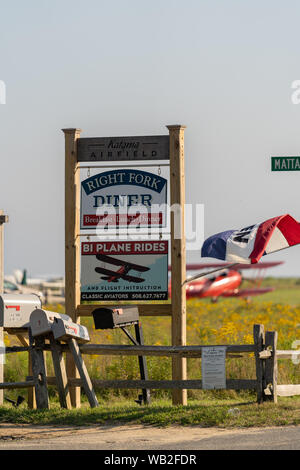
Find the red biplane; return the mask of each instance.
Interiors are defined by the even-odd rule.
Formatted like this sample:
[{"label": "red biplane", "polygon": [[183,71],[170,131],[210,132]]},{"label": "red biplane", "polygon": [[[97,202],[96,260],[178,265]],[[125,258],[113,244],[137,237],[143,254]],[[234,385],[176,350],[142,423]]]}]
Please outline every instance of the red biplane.
[{"label": "red biplane", "polygon": [[[253,289],[240,289],[243,279],[240,271],[245,270],[254,269],[260,272],[266,269],[282,264],[282,262],[263,262],[255,264],[235,264],[234,269],[228,268],[228,265],[220,263],[204,264],[188,264],[186,267],[187,271],[203,270],[210,268],[215,268],[215,272],[200,274],[201,278],[192,280],[198,276],[192,277],[190,281],[187,278],[186,285],[186,298],[202,298],[211,297],[214,301],[219,297],[242,297],[246,298],[270,292],[275,289],[271,287],[260,288],[263,276],[262,275],[251,281],[256,285]],[[171,280],[169,286],[169,296],[171,293]]]},{"label": "red biplane", "polygon": [[[214,301],[219,297],[243,297],[248,298],[256,295],[260,295],[275,290],[271,287],[261,288],[262,276],[258,277],[254,280],[255,287],[251,289],[240,289],[243,279],[240,270],[256,270],[260,272],[266,269],[282,264],[282,262],[263,262],[255,264],[235,264],[234,269],[230,268],[224,263],[196,264],[187,264],[186,271],[205,270],[209,268],[215,268],[210,272],[204,273],[186,279],[186,298],[202,298],[211,297]],[[111,282],[117,283],[121,279],[135,283],[143,283],[145,279],[127,274],[132,270],[143,272],[149,271],[149,267],[144,266],[132,263],[113,257],[101,254],[95,256],[101,262],[120,267],[117,271],[110,270],[103,267],[95,267],[96,272],[103,275],[101,279]],[[171,294],[171,279],[168,288],[170,297]],[[171,271],[171,266],[168,270]]]},{"label": "red biplane", "polygon": [[143,266],[124,261],[107,255],[98,254],[96,257],[99,261],[121,267],[116,271],[114,271],[100,267],[96,267],[95,270],[96,272],[105,275],[101,279],[116,283],[119,282],[119,279],[123,279],[130,282],[140,283],[146,281],[142,278],[129,275],[128,274],[130,270],[134,270],[140,272],[146,272],[151,268]]}]

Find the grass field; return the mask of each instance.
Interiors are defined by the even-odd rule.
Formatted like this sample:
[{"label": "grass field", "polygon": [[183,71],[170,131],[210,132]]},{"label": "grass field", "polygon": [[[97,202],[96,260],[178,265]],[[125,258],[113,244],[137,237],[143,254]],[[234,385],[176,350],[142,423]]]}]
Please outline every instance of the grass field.
[{"label": "grass field", "polygon": [[167,426],[174,425],[212,427],[210,426],[233,428],[259,426],[264,427],[269,426],[300,425],[300,399],[290,398],[282,398],[277,405],[270,403],[265,403],[261,405],[256,404],[253,396],[244,394],[240,396],[231,397],[216,393],[212,396],[203,396],[201,400],[190,400],[187,407],[178,406],[172,407],[170,400],[162,399],[156,399],[154,403],[146,407],[137,405],[123,398],[107,402],[100,402],[99,408],[90,409],[85,402],[80,409],[66,410],[60,409],[57,403],[51,403],[51,410],[29,410],[24,404],[17,409],[7,405],[0,407],[0,423],[9,423],[39,425],[68,425],[79,426],[96,425],[139,424],[155,426]]},{"label": "grass field", "polygon": [[[176,424],[188,424],[228,426],[243,426],[293,424],[298,424],[300,417],[300,398],[280,398],[277,406],[269,403],[257,407],[255,394],[229,391],[188,391],[189,407],[171,407],[170,392],[160,390],[152,391],[152,404],[147,409],[134,403],[139,391],[135,390],[96,390],[101,404],[99,409],[91,411],[85,403],[81,410],[66,411],[60,410],[57,401],[57,390],[50,386],[51,410],[43,412],[28,410],[25,403],[17,410],[8,405],[0,408],[0,421],[56,424],[67,423],[82,424],[101,423],[109,421],[146,423],[159,425]],[[222,299],[215,304],[207,300],[189,300],[187,311],[187,341],[189,345],[206,344],[248,344],[253,342],[252,332],[254,323],[263,323],[266,330],[278,330],[278,349],[292,349],[294,341],[300,340],[300,284],[298,279],[278,279],[266,278],[262,285],[275,287],[276,291],[254,298],[249,303],[242,299]],[[135,356],[114,357],[104,356],[86,356],[85,360],[92,378],[111,379],[134,379],[139,378],[138,362]],[[170,329],[171,323],[168,317],[142,317],[146,345],[171,345]],[[242,358],[226,360],[226,378],[255,378],[255,367],[253,354]],[[89,327],[92,343],[105,344],[131,344],[121,330],[94,331],[92,318],[83,318],[82,323]],[[5,381],[22,381],[27,373],[27,353],[8,355],[5,370]],[[171,359],[162,357],[147,357],[150,378],[155,380],[171,379]],[[300,367],[289,360],[279,361],[279,383],[300,383]],[[192,379],[201,378],[201,361],[197,359],[188,359],[188,378]],[[50,354],[47,353],[47,363],[49,376],[53,374]],[[6,336],[6,345],[16,343],[14,336]],[[15,398],[19,393],[12,391],[4,393],[6,397]],[[54,310],[63,311],[63,306],[50,306]]]}]

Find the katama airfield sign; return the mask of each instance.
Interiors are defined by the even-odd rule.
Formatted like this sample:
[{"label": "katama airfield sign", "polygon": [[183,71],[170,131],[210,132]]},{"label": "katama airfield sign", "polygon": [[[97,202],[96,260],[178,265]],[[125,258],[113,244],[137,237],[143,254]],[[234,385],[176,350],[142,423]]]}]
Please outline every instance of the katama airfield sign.
[{"label": "katama airfield sign", "polygon": [[77,148],[78,158],[77,156],[78,162],[115,161],[146,160],[169,160],[169,136],[159,135],[160,136],[107,137],[83,138],[79,139]]}]

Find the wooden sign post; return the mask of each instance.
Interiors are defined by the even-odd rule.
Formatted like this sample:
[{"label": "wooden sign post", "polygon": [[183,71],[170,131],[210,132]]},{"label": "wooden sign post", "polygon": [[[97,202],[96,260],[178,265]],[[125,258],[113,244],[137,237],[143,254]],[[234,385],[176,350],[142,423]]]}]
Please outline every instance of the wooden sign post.
[{"label": "wooden sign post", "polygon": [[[140,161],[169,160],[170,164],[171,241],[172,293],[171,304],[138,303],[140,316],[149,316],[170,315],[172,319],[172,346],[186,346],[186,295],[184,282],[186,278],[186,265],[184,215],[185,193],[184,170],[184,134],[185,126],[177,125],[168,126],[169,136],[124,137],[120,138],[80,138],[81,129],[63,129],[65,136],[65,281],[66,313],[78,324],[81,316],[89,316],[100,304],[81,304],[80,283],[80,163],[101,162],[107,165],[111,162],[115,162],[133,161]],[[186,358],[174,358],[172,365],[173,380],[186,380]],[[187,391],[178,389],[173,392],[173,404],[187,405]],[[67,357],[67,377],[76,377],[77,371],[72,357]],[[80,387],[70,389],[73,406],[80,407]],[[101,307],[105,306],[102,300]]]},{"label": "wooden sign post", "polygon": [[[80,241],[79,237],[80,219],[80,182],[77,159],[77,141],[80,136],[81,129],[63,129],[65,136],[65,302],[66,314],[70,316],[75,323],[79,323],[80,319],[77,314],[77,308],[80,303]],[[80,378],[73,358],[71,354],[67,352],[66,370],[69,378]],[[70,392],[71,402],[74,407],[80,407],[80,387],[70,387]]]},{"label": "wooden sign post", "polygon": [[[170,166],[171,200],[171,257],[172,275],[171,279],[172,329],[172,346],[186,346],[186,288],[184,284],[186,277],[186,254],[184,218],[185,194],[184,153],[184,134],[185,126],[173,125],[168,127],[170,135]],[[186,358],[174,358],[172,361],[173,368],[172,375],[173,380],[186,380],[187,376]],[[187,405],[187,390],[173,390],[173,404]]]}]

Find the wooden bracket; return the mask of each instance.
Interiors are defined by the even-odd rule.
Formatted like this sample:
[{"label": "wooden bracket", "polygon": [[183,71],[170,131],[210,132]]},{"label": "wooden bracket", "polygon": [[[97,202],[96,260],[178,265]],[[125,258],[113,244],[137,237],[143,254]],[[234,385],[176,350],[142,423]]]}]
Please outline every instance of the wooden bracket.
[{"label": "wooden bracket", "polygon": [[70,409],[72,408],[70,395],[69,391],[68,382],[66,371],[65,363],[63,358],[62,349],[60,342],[54,339],[53,335],[51,335],[50,340],[51,350],[54,368],[55,372],[56,382],[58,390],[60,404],[62,408]]},{"label": "wooden bracket", "polygon": [[90,378],[81,354],[78,344],[76,340],[71,337],[68,341],[68,345],[72,354],[75,363],[82,381],[84,390],[86,394],[91,407],[98,407],[99,405],[98,401],[95,394]]}]

